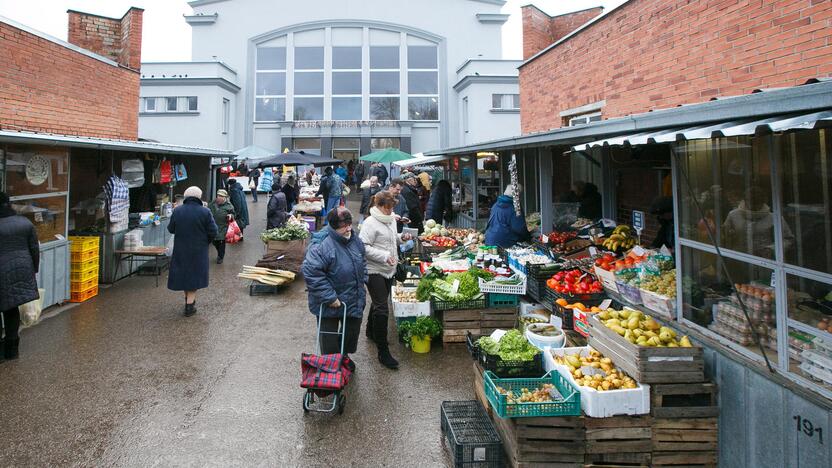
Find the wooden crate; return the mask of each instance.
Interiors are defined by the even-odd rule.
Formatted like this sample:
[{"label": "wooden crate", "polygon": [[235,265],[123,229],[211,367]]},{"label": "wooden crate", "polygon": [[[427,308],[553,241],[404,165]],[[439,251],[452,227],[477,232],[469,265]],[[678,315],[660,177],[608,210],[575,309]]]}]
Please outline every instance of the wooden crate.
[{"label": "wooden crate", "polygon": [[605,356],[611,358],[616,365],[640,383],[654,384],[667,383],[688,383],[704,381],[704,364],[702,348],[696,347],[684,348],[650,347],[638,346],[631,343],[601,323],[595,315],[591,315],[587,317],[590,325],[590,333],[589,344]]},{"label": "wooden crate", "polygon": [[652,450],[656,452],[715,452],[718,448],[718,418],[680,419],[662,419],[656,418],[654,423],[652,439]]},{"label": "wooden crate", "polygon": [[448,310],[446,311],[442,311],[442,323],[444,329],[458,330],[463,329],[479,329],[481,326],[481,311],[477,310]]},{"label": "wooden crate", "polygon": [[554,467],[578,467],[583,465],[585,454],[584,429],[581,417],[552,417],[505,419],[494,417],[495,426],[501,438],[510,465],[516,468],[530,468],[539,466]]},{"label": "wooden crate", "polygon": [[511,329],[516,325],[517,317],[517,308],[497,308],[495,309],[485,309],[481,311],[481,328],[490,329]]},{"label": "wooden crate", "polygon": [[473,369],[474,376],[473,383],[473,388],[476,399],[484,406],[489,417],[494,418],[493,409],[490,404],[485,395],[483,374],[484,370],[477,362],[473,362]]},{"label": "wooden crate", "polygon": [[[613,455],[632,454],[634,459],[641,460],[644,454],[649,454],[652,446],[652,418],[648,416],[616,416],[607,418],[594,418],[584,417],[586,444],[586,454],[591,455],[595,454],[602,455],[615,454]],[[598,457],[593,460],[602,461],[614,461],[607,457]]]},{"label": "wooden crate", "polygon": [[657,452],[653,451],[652,456],[651,467],[663,467],[710,468],[716,468],[718,463],[717,451],[685,452]]},{"label": "wooden crate", "polygon": [[712,383],[698,383],[696,384],[661,384],[651,385],[651,414],[658,418],[714,418],[718,416],[719,410],[717,403],[717,385]]}]

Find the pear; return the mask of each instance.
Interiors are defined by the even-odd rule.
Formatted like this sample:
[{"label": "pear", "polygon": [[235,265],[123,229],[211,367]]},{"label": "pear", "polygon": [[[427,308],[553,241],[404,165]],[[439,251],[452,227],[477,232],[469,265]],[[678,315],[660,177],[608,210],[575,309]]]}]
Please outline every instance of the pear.
[{"label": "pear", "polygon": [[624,318],[625,319],[629,319],[630,315],[631,315],[631,311],[627,309],[625,309],[619,312],[620,317]]},{"label": "pear", "polygon": [[666,332],[667,333],[673,338],[677,337],[675,331],[668,327],[663,326],[661,327],[660,328],[660,333]]},{"label": "pear", "polygon": [[643,335],[639,337],[638,337],[636,341],[636,344],[640,346],[647,346],[648,339],[649,338]]},{"label": "pear", "polygon": [[610,328],[621,336],[624,336],[626,331],[623,327],[619,326],[615,326]]},{"label": "pear", "polygon": [[639,322],[637,317],[631,317],[628,322],[627,324],[627,328],[631,330],[637,329],[639,326]]},{"label": "pear", "polygon": [[618,319],[620,316],[620,312],[616,310],[611,310],[610,312],[610,316],[615,319]]},{"label": "pear", "polygon": [[649,338],[658,337],[658,334],[654,332],[656,331],[650,330],[647,331],[643,333]]},{"label": "pear", "polygon": [[616,326],[620,326],[622,325],[619,319],[610,319],[605,322],[606,327],[613,328]]},{"label": "pear", "polygon": [[680,347],[692,347],[692,345],[688,336],[683,336],[680,341],[679,344]]},{"label": "pear", "polygon": [[633,335],[631,330],[626,330],[624,337],[627,340],[632,343],[635,343],[636,341],[636,337]]},{"label": "pear", "polygon": [[611,318],[609,311],[602,311],[597,314],[598,319],[605,322]]},{"label": "pear", "polygon": [[650,338],[649,342],[654,346],[660,346],[662,343],[661,339],[657,336],[653,336],[655,337]]},{"label": "pear", "polygon": [[645,322],[645,328],[652,331],[660,330],[661,326],[658,322],[655,321],[652,317],[648,317]]},{"label": "pear", "polygon": [[679,346],[676,342],[672,341],[670,341],[667,345],[667,347],[671,347],[676,348],[674,347],[679,347]]},{"label": "pear", "polygon": [[662,331],[659,335],[659,339],[664,343],[667,343],[673,341],[673,337],[665,330],[666,331]]},{"label": "pear", "polygon": [[633,330],[633,334],[638,338],[642,337],[642,336],[644,333],[643,329],[637,328]]}]

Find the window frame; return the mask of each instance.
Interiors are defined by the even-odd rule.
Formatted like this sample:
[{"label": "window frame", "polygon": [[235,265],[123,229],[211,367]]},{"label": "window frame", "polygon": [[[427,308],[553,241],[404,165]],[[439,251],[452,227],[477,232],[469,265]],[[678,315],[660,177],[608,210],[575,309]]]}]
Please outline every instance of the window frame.
[{"label": "window frame", "polygon": [[[330,118],[334,121],[361,121],[364,117],[364,90],[365,86],[364,79],[364,70],[365,66],[364,59],[363,46],[330,46],[332,62],[330,65],[330,81],[329,100]],[[335,50],[339,48],[355,48],[360,50],[360,64],[359,68],[337,68],[335,64]],[[335,76],[344,73],[357,73],[359,77],[359,86],[358,93],[353,93],[347,94],[335,92]],[[336,108],[335,101],[344,99],[359,99],[359,111],[356,119],[343,119],[335,117]]]},{"label": "window frame", "polygon": [[573,126],[586,125],[590,123],[602,120],[602,115],[600,111],[596,111],[598,112],[594,112],[570,116],[565,118],[567,126]]},{"label": "window frame", "polygon": [[[405,45],[404,47],[407,63],[405,79],[407,83],[406,89],[402,89],[402,94],[406,96],[406,116],[408,121],[425,122],[438,122],[442,120],[441,99],[440,97],[442,88],[441,77],[439,70],[439,47],[435,44],[427,46],[423,45]],[[410,47],[431,47],[435,49],[436,53],[436,67],[432,68],[410,67]],[[411,73],[430,73],[435,75],[436,79],[436,93],[411,93],[410,84]],[[411,111],[411,98],[422,99],[436,99],[436,119],[420,118],[415,118]]]},{"label": "window frame", "polygon": [[[289,47],[283,46],[274,47],[262,46],[257,46],[255,51],[254,76],[254,104],[252,110],[252,123],[262,123],[281,122],[287,120],[288,111],[289,78],[288,73],[289,51]],[[270,73],[279,74],[283,74],[284,80],[283,94],[258,94],[257,83],[257,78],[260,73],[266,74]],[[271,49],[270,48],[283,49],[283,68],[260,68],[258,61],[258,57],[260,49]],[[280,119],[280,111],[278,110],[277,120],[259,120],[257,114],[259,105],[261,100],[266,100],[268,99],[283,100],[283,106],[282,119]]]}]

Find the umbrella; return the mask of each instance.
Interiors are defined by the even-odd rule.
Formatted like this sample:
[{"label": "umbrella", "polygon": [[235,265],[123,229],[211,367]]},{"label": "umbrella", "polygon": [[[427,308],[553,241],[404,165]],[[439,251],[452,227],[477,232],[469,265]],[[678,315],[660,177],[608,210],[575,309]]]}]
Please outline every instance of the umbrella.
[{"label": "umbrella", "polygon": [[341,163],[341,160],[327,158],[317,155],[301,151],[299,152],[288,152],[276,155],[259,162],[256,167],[261,168],[281,166],[281,165],[290,166],[294,166],[311,165],[315,166],[336,165]]},{"label": "umbrella", "polygon": [[393,148],[387,148],[387,149],[371,153],[360,157],[360,160],[381,163],[390,163],[403,160],[413,159],[412,155]]},{"label": "umbrella", "polygon": [[255,145],[251,145],[234,151],[234,155],[238,156],[234,159],[247,160],[254,162],[267,159],[277,154],[278,152]]}]

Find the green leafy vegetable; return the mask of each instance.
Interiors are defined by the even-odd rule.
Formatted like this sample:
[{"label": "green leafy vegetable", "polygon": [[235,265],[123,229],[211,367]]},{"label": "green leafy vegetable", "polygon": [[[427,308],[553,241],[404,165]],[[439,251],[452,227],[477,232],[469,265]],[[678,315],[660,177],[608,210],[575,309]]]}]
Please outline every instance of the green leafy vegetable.
[{"label": "green leafy vegetable", "polygon": [[540,352],[537,348],[530,344],[520,330],[512,329],[505,334],[498,343],[489,337],[482,337],[477,342],[481,350],[492,355],[498,355],[503,361],[529,361],[534,360],[536,355]]},{"label": "green leafy vegetable", "polygon": [[406,346],[410,346],[411,338],[416,337],[423,339],[426,338],[436,338],[442,334],[442,327],[440,321],[428,316],[421,316],[412,322],[404,322],[399,325],[399,336],[404,342]]},{"label": "green leafy vegetable", "polygon": [[263,242],[274,241],[286,241],[299,240],[308,238],[310,234],[306,226],[301,226],[292,224],[288,224],[283,227],[264,231],[260,237]]}]

